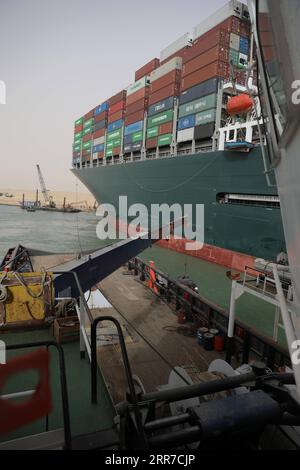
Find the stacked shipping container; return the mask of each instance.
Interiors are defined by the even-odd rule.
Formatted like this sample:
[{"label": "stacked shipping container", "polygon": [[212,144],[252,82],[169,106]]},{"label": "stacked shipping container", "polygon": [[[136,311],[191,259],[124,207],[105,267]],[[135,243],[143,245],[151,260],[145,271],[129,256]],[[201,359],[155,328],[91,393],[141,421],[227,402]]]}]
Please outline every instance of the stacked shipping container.
[{"label": "stacked shipping container", "polygon": [[175,57],[162,65],[151,73],[150,78],[149,109],[147,123],[146,148],[149,149],[171,145],[173,136],[173,130],[174,112],[173,108],[175,101],[175,97],[179,96],[182,64],[182,58]]},{"label": "stacked shipping container", "polygon": [[136,71],[134,83],[76,121],[74,131],[73,158],[74,164],[88,164],[91,160],[97,161],[114,156],[128,154],[145,148],[150,149],[171,145],[173,141],[178,144],[210,138],[214,131],[216,113],[217,93],[220,80],[229,81],[234,67],[237,83],[245,84],[245,68],[249,60],[250,44],[250,23],[247,19],[247,13],[245,6],[233,0],[207,20],[194,28],[193,42],[189,34],[183,36],[162,51],[160,60],[155,58]]}]

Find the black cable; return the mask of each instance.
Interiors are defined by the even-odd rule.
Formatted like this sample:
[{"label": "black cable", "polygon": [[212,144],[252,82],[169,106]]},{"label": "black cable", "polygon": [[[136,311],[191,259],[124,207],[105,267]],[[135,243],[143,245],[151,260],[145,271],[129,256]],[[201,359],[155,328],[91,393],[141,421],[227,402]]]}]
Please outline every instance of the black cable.
[{"label": "black cable", "polygon": [[[150,341],[140,332],[132,322],[128,320],[124,314],[113,304],[109,298],[106,298],[116,311],[130,326],[155,353],[176,373],[185,383],[185,384],[190,385],[186,378],[182,376],[168,360],[158,351],[156,347],[152,345]],[[103,295],[99,288],[98,287],[99,292]]]}]

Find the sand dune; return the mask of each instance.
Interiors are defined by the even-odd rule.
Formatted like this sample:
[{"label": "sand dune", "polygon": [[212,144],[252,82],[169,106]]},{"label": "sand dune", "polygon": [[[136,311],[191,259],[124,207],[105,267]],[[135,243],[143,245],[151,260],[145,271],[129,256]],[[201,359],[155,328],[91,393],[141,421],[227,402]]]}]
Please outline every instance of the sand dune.
[{"label": "sand dune", "polygon": [[[0,196],[0,204],[14,205],[18,205],[22,201],[23,193],[25,196],[25,201],[35,201],[36,197],[36,191],[17,189],[19,190],[8,188],[0,188],[0,193],[3,193],[3,196]],[[88,206],[92,207],[95,201],[94,197],[89,193],[76,192],[60,191],[51,191],[51,195],[52,195],[57,205],[62,205],[63,203],[64,197],[66,197],[66,203],[83,202],[85,206],[85,200]],[[39,190],[39,199],[44,202],[43,196]],[[5,197],[6,193],[14,195],[12,197]]]}]

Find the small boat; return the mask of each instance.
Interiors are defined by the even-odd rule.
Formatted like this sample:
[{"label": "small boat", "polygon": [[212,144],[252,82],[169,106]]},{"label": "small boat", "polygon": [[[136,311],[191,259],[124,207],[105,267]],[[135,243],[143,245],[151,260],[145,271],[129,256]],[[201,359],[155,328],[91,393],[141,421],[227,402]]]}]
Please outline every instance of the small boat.
[{"label": "small boat", "polygon": [[30,212],[36,212],[36,209],[33,207],[29,207],[25,209],[27,210],[25,211]]}]

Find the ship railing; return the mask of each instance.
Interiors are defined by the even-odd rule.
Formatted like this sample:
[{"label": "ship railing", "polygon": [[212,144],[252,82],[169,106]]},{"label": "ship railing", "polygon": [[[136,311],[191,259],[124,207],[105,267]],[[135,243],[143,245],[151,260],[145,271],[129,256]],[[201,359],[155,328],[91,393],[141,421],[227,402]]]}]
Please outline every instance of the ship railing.
[{"label": "ship railing", "polygon": [[[147,286],[149,286],[150,274],[150,269],[154,271],[156,280],[155,283],[156,290],[152,289],[153,295],[158,295],[160,299],[165,301],[176,313],[183,309],[193,321],[191,328],[196,337],[197,328],[201,326],[218,329],[221,335],[226,338],[228,333],[229,315],[228,311],[208,300],[193,290],[159,270],[152,267],[139,258],[134,258],[128,265],[129,270],[139,277],[140,281]],[[235,359],[238,364],[248,363],[250,359],[265,361],[272,370],[281,367],[290,366],[290,357],[287,347],[249,325],[238,318],[235,322],[233,341],[233,346],[235,353]]]}]

